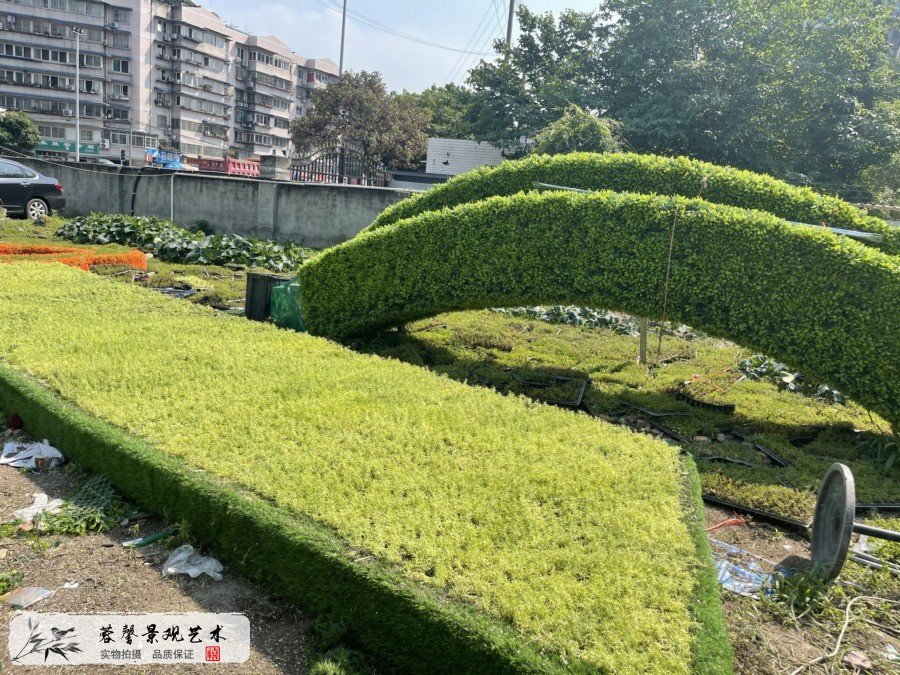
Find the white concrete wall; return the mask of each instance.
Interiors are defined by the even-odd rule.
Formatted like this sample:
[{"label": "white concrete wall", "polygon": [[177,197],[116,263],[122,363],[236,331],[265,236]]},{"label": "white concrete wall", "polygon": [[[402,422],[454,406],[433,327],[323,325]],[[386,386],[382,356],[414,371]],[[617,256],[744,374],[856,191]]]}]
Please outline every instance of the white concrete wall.
[{"label": "white concrete wall", "polygon": [[501,150],[490,143],[459,139],[428,138],[427,153],[426,173],[453,175],[463,173],[482,166],[496,166],[504,159]]}]

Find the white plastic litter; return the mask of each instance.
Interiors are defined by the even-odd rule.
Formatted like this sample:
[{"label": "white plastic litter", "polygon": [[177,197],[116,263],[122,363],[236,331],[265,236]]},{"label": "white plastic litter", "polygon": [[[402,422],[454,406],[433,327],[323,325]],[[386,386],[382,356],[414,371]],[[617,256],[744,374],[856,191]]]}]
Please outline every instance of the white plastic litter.
[{"label": "white plastic litter", "polygon": [[34,502],[31,506],[15,511],[16,518],[24,522],[29,523],[33,522],[34,518],[39,515],[45,513],[56,513],[64,503],[62,499],[56,499],[50,500],[47,494],[43,493],[33,493]]},{"label": "white plastic litter", "polygon": [[[756,562],[748,558],[758,556],[730,544],[716,540],[710,539],[713,549],[713,556],[719,583],[726,589],[743,596],[752,597],[756,595],[767,587],[772,577]],[[735,562],[729,558],[736,558],[741,564]]]},{"label": "white plastic litter", "polygon": [[205,573],[215,580],[220,581],[224,577],[221,573],[224,568],[222,564],[214,558],[200,555],[189,543],[176,548],[163,565],[163,575],[188,574],[191,578],[195,578]]},{"label": "white plastic litter", "polygon": [[900,652],[891,643],[887,643],[885,652],[887,659],[891,662],[900,662]]},{"label": "white plastic litter", "polygon": [[64,463],[65,459],[61,452],[49,444],[48,439],[38,442],[21,443],[17,442],[8,442],[4,444],[2,454],[0,458],[0,465],[7,465],[17,468],[24,468],[44,470],[54,466],[58,466]]}]

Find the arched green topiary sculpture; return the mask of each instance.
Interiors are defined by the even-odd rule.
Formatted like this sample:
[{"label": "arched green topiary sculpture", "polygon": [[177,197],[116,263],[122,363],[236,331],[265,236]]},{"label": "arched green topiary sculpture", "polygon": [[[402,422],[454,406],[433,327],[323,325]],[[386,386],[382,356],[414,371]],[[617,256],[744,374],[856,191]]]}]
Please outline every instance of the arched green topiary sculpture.
[{"label": "arched green topiary sculpture", "polygon": [[443,184],[385,209],[368,229],[374,229],[421,213],[501,195],[535,190],[534,182],[540,182],[590,190],[609,190],[662,195],[699,196],[708,202],[761,210],[791,221],[881,234],[885,238],[877,247],[894,254],[900,253],[900,230],[837,198],[821,195],[808,188],[794,186],[769,176],[682,157],[667,157],[629,153],[574,153],[566,155],[538,156],[480,169],[458,176]]},{"label": "arched green topiary sculpture", "polygon": [[[498,306],[564,303],[611,308],[659,319],[663,311],[670,232],[676,218],[667,306],[667,316],[772,355],[841,390],[895,424],[900,423],[900,258],[820,229],[798,227],[768,213],[708,203],[704,200],[605,191],[587,195],[567,192],[522,193],[507,197],[493,197],[443,210],[429,210],[367,232],[322,254],[301,268],[299,300],[308,329],[313,333],[342,337],[447,311]],[[410,214],[436,199],[425,193],[405,208]],[[388,211],[403,210],[404,202]]]}]

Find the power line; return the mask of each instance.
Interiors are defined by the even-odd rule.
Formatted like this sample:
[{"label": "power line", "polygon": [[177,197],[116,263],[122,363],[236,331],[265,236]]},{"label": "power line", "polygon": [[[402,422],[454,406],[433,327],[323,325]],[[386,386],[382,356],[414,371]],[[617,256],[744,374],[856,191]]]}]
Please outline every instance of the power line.
[{"label": "power line", "polygon": [[[487,42],[491,40],[492,34],[489,32],[492,27],[490,21],[486,22],[493,8],[495,22],[497,21],[496,8],[496,0],[491,0],[481,20],[475,29],[470,40],[472,47],[478,51],[471,52],[471,56],[467,58],[462,54],[458,59],[447,79],[447,83],[451,82],[462,73],[467,72],[468,67],[474,60],[479,55],[483,56],[488,55],[481,52]],[[481,46],[477,47],[476,46],[481,38],[487,31],[487,39],[481,42]]]},{"label": "power line", "polygon": [[[464,75],[469,72],[474,65],[478,57],[473,55],[472,57],[469,57],[456,76]],[[479,48],[482,49],[494,39],[494,33],[490,30],[491,26],[487,25],[485,28],[486,34]],[[502,28],[501,24],[497,24],[495,28]]]},{"label": "power line", "polygon": [[[490,7],[488,7],[466,44],[465,49],[469,49],[470,44],[474,48],[474,41],[479,29],[486,19],[490,10]],[[453,79],[456,73],[457,69],[460,65],[465,55],[460,54],[451,69],[446,81],[447,84]],[[492,1],[493,6],[493,0]]]},{"label": "power line", "polygon": [[[472,52],[461,49],[440,44],[425,39],[399,30],[362,14],[351,10],[347,10],[347,15],[351,20],[400,38],[428,46],[454,52],[458,52],[462,54],[475,54],[479,56],[487,56],[490,54]],[[335,12],[343,14],[343,9],[328,0],[318,0],[319,4]]]}]

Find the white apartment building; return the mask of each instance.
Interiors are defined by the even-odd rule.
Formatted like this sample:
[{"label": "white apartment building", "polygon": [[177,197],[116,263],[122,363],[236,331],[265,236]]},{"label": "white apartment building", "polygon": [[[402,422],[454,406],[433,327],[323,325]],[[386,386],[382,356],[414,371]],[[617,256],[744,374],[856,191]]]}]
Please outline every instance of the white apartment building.
[{"label": "white apartment building", "polygon": [[0,0],[0,107],[29,112],[43,137],[37,151],[40,155],[66,157],[75,154],[75,28],[81,29],[80,66],[81,154],[118,158],[123,150],[136,163],[143,162],[146,147],[172,148],[190,156],[221,158],[228,152],[243,158],[281,152],[291,154],[288,129],[291,119],[306,112],[310,89],[337,79],[337,65],[329,59],[306,59],[295,54],[275,36],[253,36],[230,26],[206,8],[156,0]]}]

